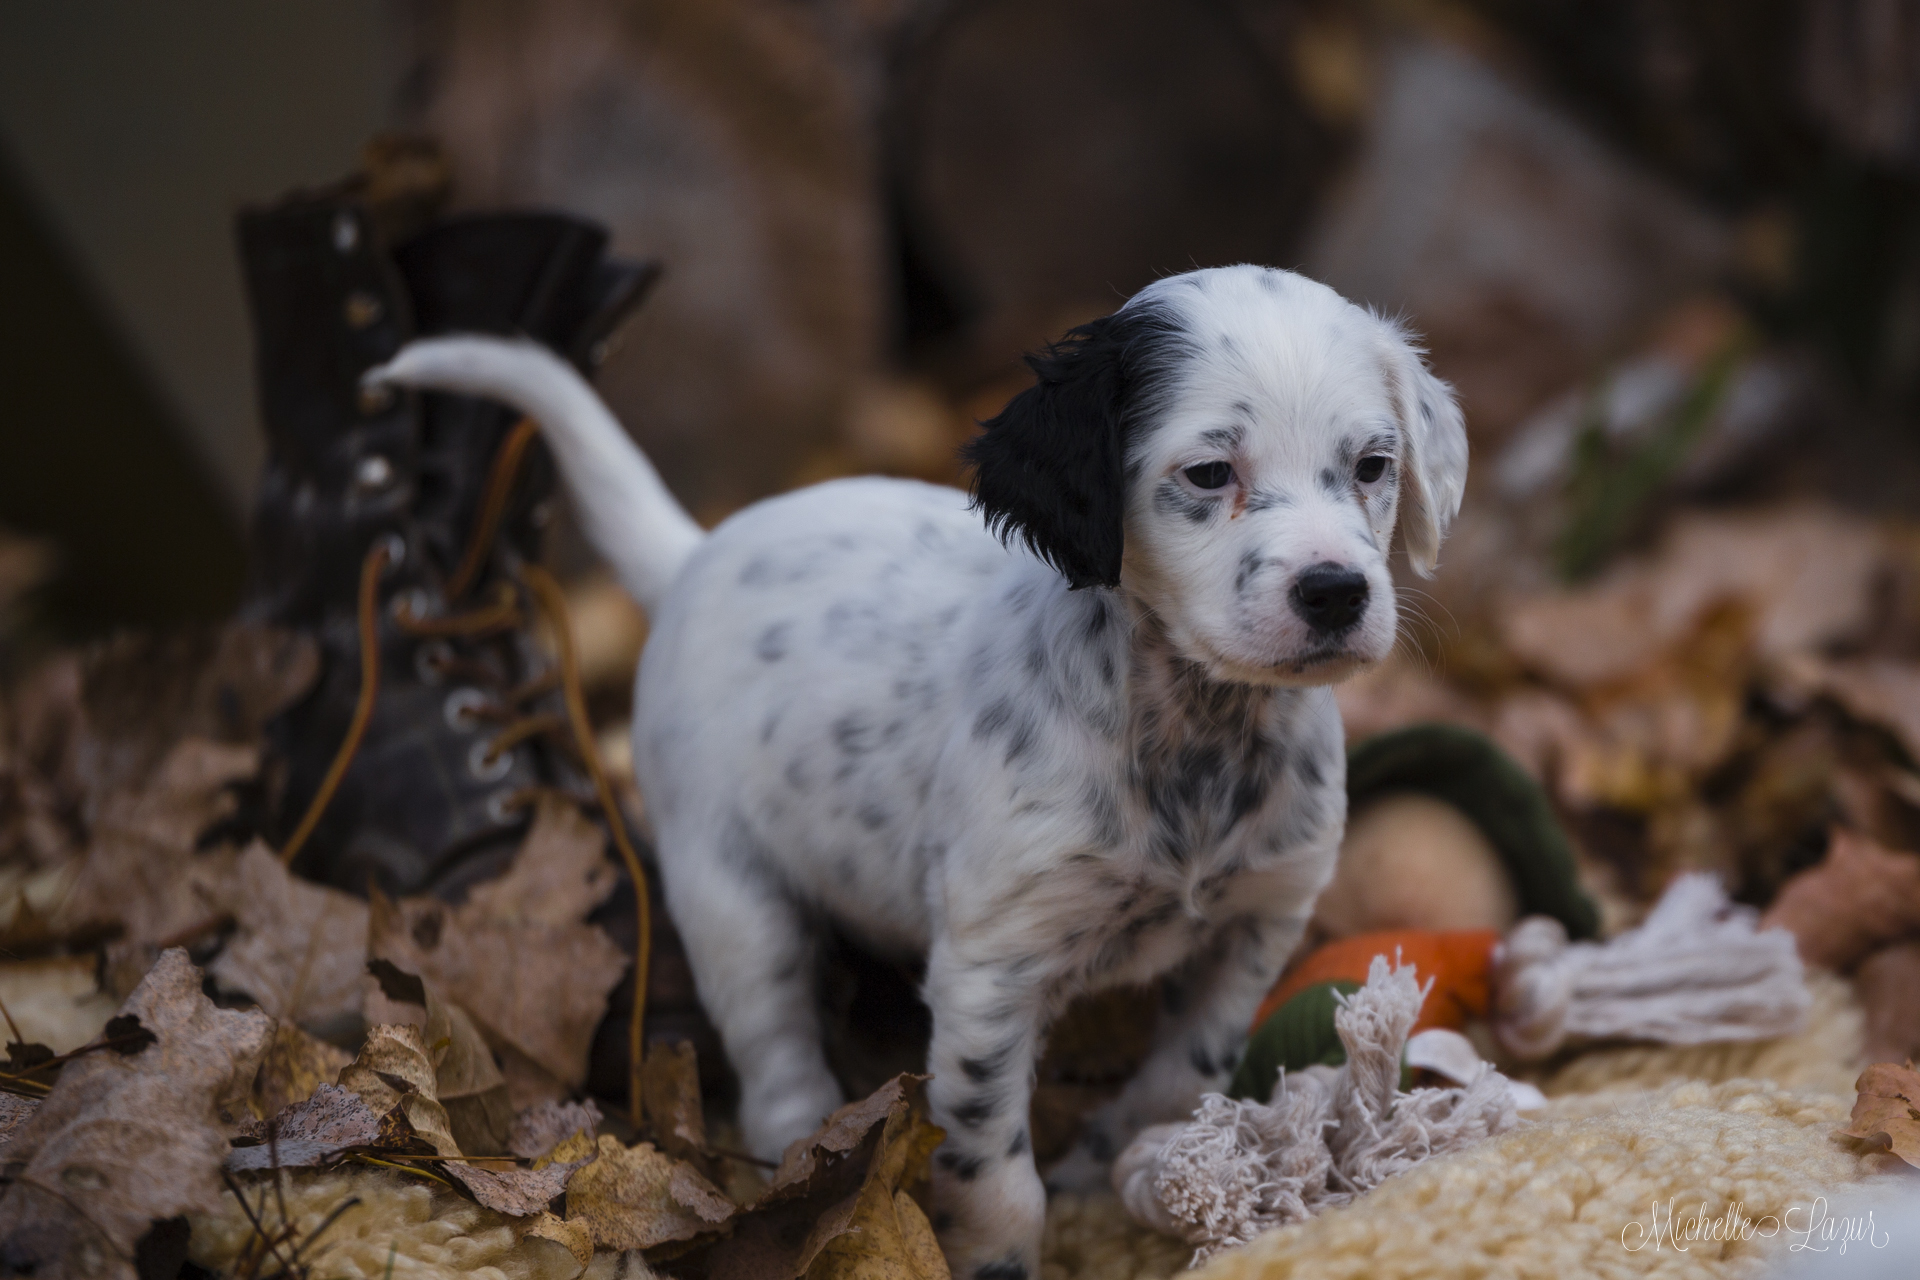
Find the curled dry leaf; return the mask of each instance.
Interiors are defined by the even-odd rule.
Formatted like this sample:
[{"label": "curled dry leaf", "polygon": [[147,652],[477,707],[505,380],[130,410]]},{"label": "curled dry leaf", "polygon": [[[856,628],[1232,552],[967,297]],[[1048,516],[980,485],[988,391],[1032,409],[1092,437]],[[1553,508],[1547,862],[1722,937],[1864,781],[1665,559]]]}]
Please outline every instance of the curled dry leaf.
[{"label": "curled dry leaf", "polygon": [[567,1185],[567,1219],[584,1223],[597,1246],[623,1250],[648,1249],[672,1242],[689,1241],[708,1233],[728,1221],[736,1211],[734,1203],[685,1162],[672,1159],[647,1142],[628,1148],[608,1134],[598,1138],[596,1158],[576,1171]]},{"label": "curled dry leaf", "polygon": [[838,1110],[815,1135],[791,1148],[763,1196],[735,1218],[729,1236],[703,1246],[691,1261],[715,1280],[738,1280],[771,1275],[806,1276],[816,1280],[946,1280],[948,1273],[929,1224],[906,1189],[925,1179],[932,1154],[946,1134],[928,1121],[921,1090],[925,1077],[902,1075],[884,1085],[872,1095]]},{"label": "curled dry leaf", "polygon": [[612,891],[614,877],[605,857],[603,833],[569,804],[543,800],[527,839],[504,877],[474,889],[466,902],[454,907],[434,898],[373,899],[369,951],[430,982],[447,1000],[471,1012],[493,1047],[519,1053],[570,1091],[585,1082],[592,1037],[606,1011],[608,997],[630,962],[599,928],[585,923],[587,914]]},{"label": "curled dry leaf", "polygon": [[131,1055],[104,1050],[69,1062],[49,1097],[14,1133],[3,1154],[11,1184],[0,1199],[0,1250],[17,1269],[42,1274],[133,1275],[134,1246],[155,1221],[215,1208],[221,1194],[219,1168],[229,1152],[220,1105],[248,1088],[267,1043],[272,1024],[265,1014],[219,1009],[201,992],[201,975],[180,948],[168,949],[120,1011],[157,1038]]},{"label": "curled dry leaf", "polygon": [[365,966],[376,987],[368,998],[369,1012],[388,1022],[407,1022],[419,1029],[434,1072],[435,1095],[448,1117],[450,1131],[461,1152],[469,1156],[504,1153],[513,1116],[506,1084],[477,1025],[464,1009],[440,997],[432,986],[382,959]]},{"label": "curled dry leaf", "polygon": [[1856,1083],[1857,1095],[1848,1128],[1842,1133],[1886,1147],[1910,1165],[1920,1167],[1920,1074],[1909,1064],[1878,1063],[1867,1067]]},{"label": "curled dry leaf", "polygon": [[237,930],[208,970],[223,988],[245,993],[277,1017],[315,1027],[359,1012],[368,932],[368,905],[356,897],[292,876],[265,843],[256,840],[239,855],[230,902]]},{"label": "curled dry leaf", "polygon": [[338,1085],[358,1095],[375,1114],[384,1115],[396,1109],[416,1133],[442,1156],[460,1155],[445,1109],[438,1100],[435,1070],[419,1029],[409,1024],[378,1024],[369,1029],[366,1041],[356,1059],[340,1074]]},{"label": "curled dry leaf", "polygon": [[565,1248],[580,1267],[585,1268],[593,1262],[594,1244],[591,1233],[583,1221],[563,1219],[550,1212],[541,1212],[525,1227],[524,1236],[551,1241]]}]

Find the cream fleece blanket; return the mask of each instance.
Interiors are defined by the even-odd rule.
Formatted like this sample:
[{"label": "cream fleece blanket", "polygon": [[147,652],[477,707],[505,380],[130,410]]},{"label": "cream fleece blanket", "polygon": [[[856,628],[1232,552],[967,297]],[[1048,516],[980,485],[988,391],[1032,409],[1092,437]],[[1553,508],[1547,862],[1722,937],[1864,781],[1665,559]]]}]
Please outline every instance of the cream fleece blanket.
[{"label": "cream fleece blanket", "polygon": [[[1463,1152],[1425,1162],[1354,1202],[1215,1258],[1194,1280],[1380,1280],[1482,1277],[1540,1280],[1647,1276],[1686,1280],[1749,1275],[1792,1238],[1817,1200],[1873,1180],[1920,1182],[1920,1175],[1832,1136],[1851,1110],[1862,1022],[1847,983],[1816,974],[1813,1016],[1804,1031],[1775,1041],[1675,1049],[1628,1048],[1594,1051],[1534,1080],[1553,1100],[1543,1118]],[[294,1217],[313,1225],[350,1194],[363,1200],[330,1229],[313,1274],[345,1280],[432,1278],[485,1277],[501,1280],[572,1280],[580,1269],[558,1245],[519,1237],[513,1222],[442,1192],[373,1170],[292,1177],[288,1203]],[[1042,1280],[1159,1280],[1182,1270],[1189,1248],[1131,1225],[1115,1200],[1062,1197],[1050,1205]],[[251,1232],[230,1196],[221,1215],[194,1221],[193,1260],[213,1269],[229,1266]],[[1730,1206],[1756,1227],[1750,1240],[1674,1240],[1665,1231],[1700,1234]],[[592,1280],[637,1279],[647,1274],[636,1260],[602,1254],[587,1271]],[[1765,1238],[1769,1216],[1786,1224]],[[1920,1256],[1920,1240],[1900,1242]]]}]

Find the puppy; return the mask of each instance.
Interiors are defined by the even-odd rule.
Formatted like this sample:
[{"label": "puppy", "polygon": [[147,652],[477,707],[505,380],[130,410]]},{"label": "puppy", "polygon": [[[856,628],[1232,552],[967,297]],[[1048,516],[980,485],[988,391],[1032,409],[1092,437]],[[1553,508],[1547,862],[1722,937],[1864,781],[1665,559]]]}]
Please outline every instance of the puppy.
[{"label": "puppy", "polygon": [[935,1225],[956,1275],[991,1280],[1036,1276],[1045,1198],[1026,1129],[1033,1072],[1050,1019],[1076,994],[1112,985],[1157,983],[1163,1008],[1156,1047],[1135,1080],[1091,1121],[1056,1184],[1094,1181],[1138,1127],[1181,1116],[1230,1077],[1257,1003],[1275,980],[1332,872],[1345,818],[1343,730],[1329,685],[1390,652],[1397,618],[1387,553],[1396,518],[1413,568],[1429,573],[1463,489],[1468,451],[1459,408],[1402,329],[1296,274],[1241,265],[1168,277],[1029,361],[1037,378],[969,446],[974,493],[876,477],[836,481],[758,503],[702,535],[584,382],[536,345],[475,337],[420,341],[371,376],[375,381],[495,397],[540,420],[592,540],[652,616],[633,721],[635,767],[654,827],[667,900],[743,1088],[742,1122],[754,1152],[773,1159],[844,1101],[822,1052],[813,986],[817,923],[823,916],[880,952],[925,957],[933,1117],[949,1134],[935,1161]]}]

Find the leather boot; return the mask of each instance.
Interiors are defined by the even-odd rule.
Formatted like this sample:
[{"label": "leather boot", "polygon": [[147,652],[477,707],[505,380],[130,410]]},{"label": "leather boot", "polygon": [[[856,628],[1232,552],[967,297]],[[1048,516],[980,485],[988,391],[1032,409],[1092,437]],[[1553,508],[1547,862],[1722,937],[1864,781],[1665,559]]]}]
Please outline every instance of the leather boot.
[{"label": "leather boot", "polygon": [[[525,797],[543,787],[592,796],[562,743],[560,707],[508,585],[518,564],[536,559],[555,476],[544,445],[498,405],[459,396],[364,394],[358,379],[413,337],[457,331],[532,336],[590,372],[611,333],[657,277],[657,267],[609,261],[604,230],[551,213],[488,214],[437,221],[389,248],[378,211],[347,186],[242,213],[238,232],[257,338],[257,376],[270,449],[253,530],[246,615],[315,633],[323,651],[323,673],[314,694],[269,726],[267,759],[275,767],[272,838],[284,845],[308,811],[353,723],[362,688],[358,601],[363,566],[377,547],[386,559],[376,590],[378,684],[363,738],[293,863],[303,876],[363,894],[372,883],[391,895],[431,892],[454,898],[505,867],[529,821]],[[510,448],[524,453],[517,464],[495,478]]]}]

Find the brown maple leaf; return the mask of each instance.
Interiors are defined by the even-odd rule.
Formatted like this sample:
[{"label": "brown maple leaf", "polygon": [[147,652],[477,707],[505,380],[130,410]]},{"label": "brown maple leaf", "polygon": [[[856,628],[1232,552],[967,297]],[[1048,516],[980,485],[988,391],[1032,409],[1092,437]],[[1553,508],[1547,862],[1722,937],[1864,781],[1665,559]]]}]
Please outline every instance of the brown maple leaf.
[{"label": "brown maple leaf", "polygon": [[[454,907],[436,898],[373,899],[368,952],[419,976],[474,1017],[496,1051],[522,1056],[561,1087],[546,1094],[579,1088],[585,1082],[592,1037],[606,1011],[608,997],[631,961],[599,928],[586,923],[587,914],[612,891],[615,879],[605,857],[603,833],[571,805],[547,799],[509,870],[499,879],[474,889],[467,901]],[[516,1104],[536,1101],[516,1094]]]},{"label": "brown maple leaf", "polygon": [[32,1116],[15,1130],[0,1160],[12,1181],[0,1199],[0,1247],[15,1267],[46,1275],[79,1274],[132,1277],[135,1245],[155,1222],[216,1208],[221,1194],[220,1168],[229,1151],[223,1105],[244,1094],[257,1070],[272,1024],[264,1013],[218,1009],[201,991],[202,976],[181,948],[167,950],[120,1010],[122,1039],[131,1025],[155,1037],[130,1053],[106,1049],[68,1062],[56,1086]]}]

